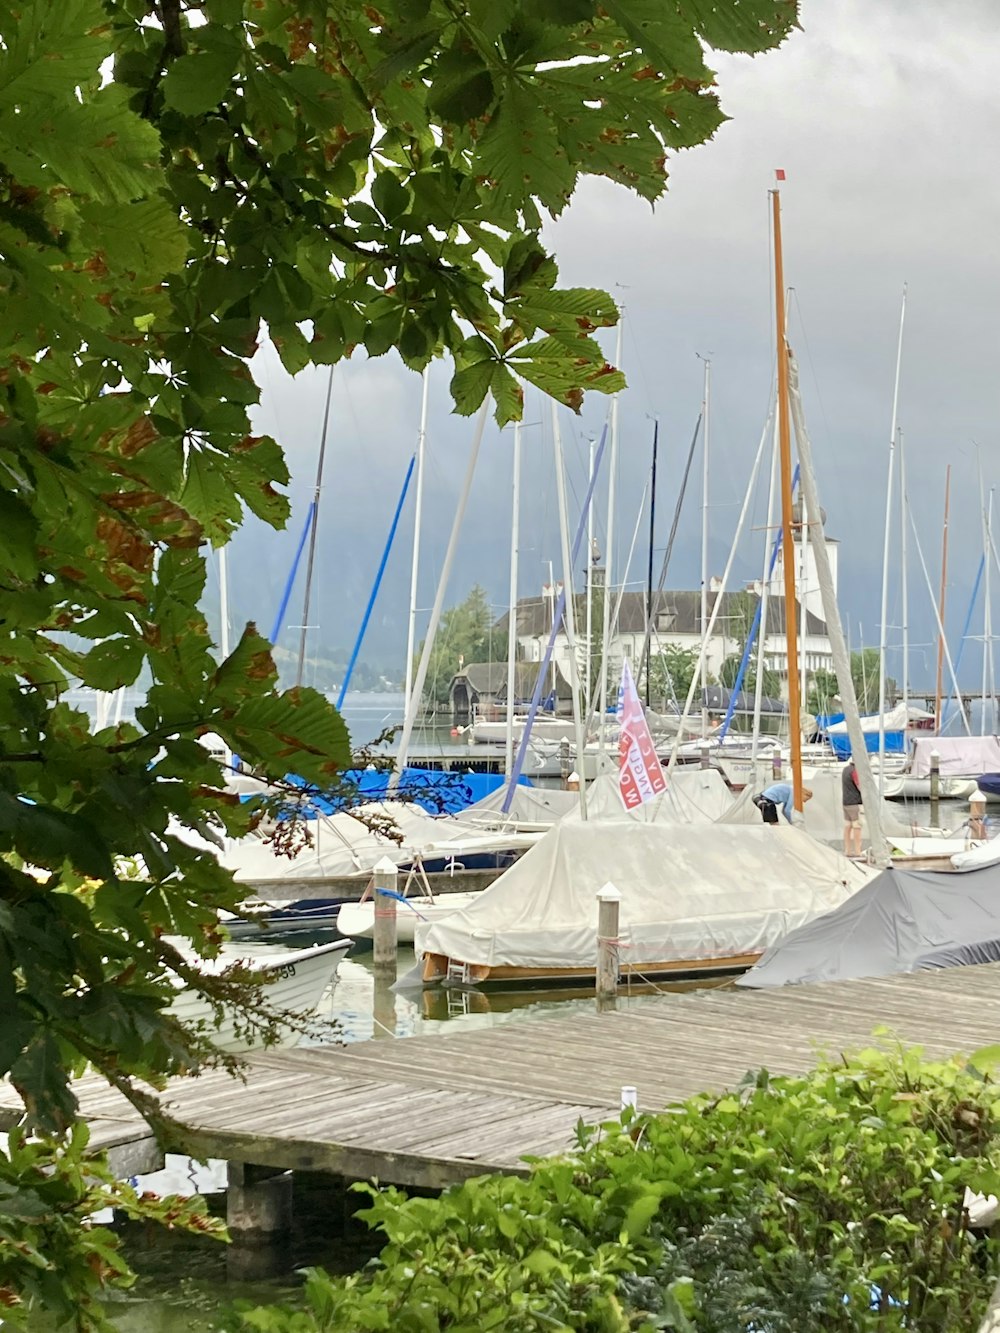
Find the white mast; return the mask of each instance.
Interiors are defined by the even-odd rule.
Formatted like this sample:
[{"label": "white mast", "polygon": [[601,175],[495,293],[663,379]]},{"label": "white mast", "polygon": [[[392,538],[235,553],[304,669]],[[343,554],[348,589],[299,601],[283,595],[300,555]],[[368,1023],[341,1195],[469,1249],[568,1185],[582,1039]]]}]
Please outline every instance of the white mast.
[{"label": "white mast", "polygon": [[[602,651],[600,678],[600,713],[598,733],[599,754],[602,761],[605,751],[605,738],[608,696],[608,677],[611,635],[611,601],[613,596],[614,526],[619,445],[619,394],[614,394],[611,406],[611,429],[606,536],[607,545],[603,599]],[[616,366],[620,371],[622,363],[624,307],[622,307],[617,331],[616,350]]]},{"label": "white mast", "polygon": [[702,357],[704,368],[702,411],[703,423],[703,477],[701,567],[701,597],[700,620],[702,643],[700,682],[702,695],[701,700],[701,737],[706,738],[708,730],[707,688],[708,679],[706,634],[708,621],[708,523],[710,444],[709,416],[710,404],[710,379],[711,361]]},{"label": "white mast", "polygon": [[[226,546],[221,546],[218,553],[218,570],[220,585],[220,631],[219,648],[221,661],[225,661],[230,654],[231,648],[228,573],[228,554]],[[120,690],[116,712],[116,722],[120,720],[124,692]],[[232,766],[232,751],[226,745],[224,762],[227,769]]]},{"label": "white mast", "polygon": [[587,820],[586,785],[583,771],[584,757],[584,731],[581,713],[579,670],[575,636],[575,612],[573,574],[564,466],[557,404],[554,399],[551,403],[553,439],[563,570],[564,604],[564,621],[569,651],[568,656],[572,699],[580,811],[582,820]]},{"label": "white mast", "polygon": [[800,694],[804,709],[807,698],[807,670],[808,656],[807,649],[808,607],[807,559],[809,544],[809,514],[804,495],[800,489],[800,507],[801,519],[799,535],[800,568],[798,585],[799,589],[799,603],[800,625],[799,641],[800,645]]},{"label": "white mast", "polygon": [[879,752],[878,794],[881,800],[884,788],[885,748],[885,733],[884,714],[885,710],[889,560],[892,507],[893,478],[898,420],[898,403],[907,289],[904,282],[900,315],[892,404],[892,412],[886,493],[881,602],[879,657],[879,689],[878,698],[879,720]]},{"label": "white mast", "polygon": [[405,706],[408,710],[413,682],[413,664],[416,646],[416,624],[419,562],[422,521],[423,488],[429,389],[429,366],[424,369],[422,380],[422,402],[416,454],[416,475],[413,542],[412,546],[409,614],[405,677]]},{"label": "white mast", "polygon": [[513,487],[508,618],[507,701],[505,746],[505,774],[509,780],[513,768],[514,752],[514,700],[516,691],[517,607],[519,548],[519,518],[521,471],[521,423],[515,420],[514,427],[513,460]]},{"label": "white mast", "polygon": [[[987,620],[986,639],[988,654],[988,677],[991,709],[990,716],[990,732],[996,731],[996,692],[992,628],[992,615],[990,605],[990,584],[989,571],[990,567],[989,550],[986,551],[986,583],[985,587]],[[992,545],[992,518],[994,490],[992,487],[989,493],[986,530],[988,547]]]},{"label": "white mast", "polygon": [[[585,669],[586,693],[588,704],[588,724],[589,722],[589,707],[593,686],[592,654],[593,646],[593,614],[594,518],[593,491],[591,491],[587,512],[587,543],[585,596],[586,594],[586,628]],[[589,441],[588,488],[594,471],[595,441],[592,436]]]},{"label": "white mast", "polygon": [[908,750],[909,706],[908,655],[909,648],[907,543],[908,539],[908,500],[906,484],[905,457],[902,428],[898,432],[898,450],[900,482],[901,550],[901,592],[903,676],[902,698],[904,713],[904,748]]}]

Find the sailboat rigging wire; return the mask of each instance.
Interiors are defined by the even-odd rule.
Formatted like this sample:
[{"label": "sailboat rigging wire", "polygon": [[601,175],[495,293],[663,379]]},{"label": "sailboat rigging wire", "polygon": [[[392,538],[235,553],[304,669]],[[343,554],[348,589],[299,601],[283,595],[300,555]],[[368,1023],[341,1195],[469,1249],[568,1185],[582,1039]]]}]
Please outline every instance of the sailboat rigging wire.
[{"label": "sailboat rigging wire", "polygon": [[395,537],[401,514],[417,459],[416,451],[411,457],[372,588],[359,630],[345,673],[335,706],[340,710],[343,704],[378,594]]},{"label": "sailboat rigging wire", "polygon": [[[665,584],[669,564],[677,532],[684,499],[702,423],[702,415],[699,411],[689,448],[672,522],[657,584],[655,599],[657,606]],[[642,649],[637,660],[646,660],[656,614],[651,605],[647,616]]]},{"label": "sailboat rigging wire", "polygon": [[473,441],[461,492],[459,496],[423,647],[410,698],[406,701],[406,710],[400,743],[388,784],[388,793],[396,791],[406,762],[417,711],[426,680],[431,655],[461,529],[473,481],[491,398],[488,392],[476,420]]},{"label": "sailboat rigging wire", "polygon": [[[651,470],[647,582],[646,617],[648,623],[652,619],[653,596],[653,573],[655,530],[655,521],[659,418],[654,420]],[[642,661],[645,669],[645,698],[647,709],[651,704],[651,688],[649,664],[649,654],[648,649]]]},{"label": "sailboat rigging wire", "polygon": [[404,707],[408,704],[412,686],[413,667],[416,639],[416,621],[420,547],[422,527],[423,494],[426,457],[426,442],[429,390],[429,366],[424,369],[422,377],[421,408],[416,451],[416,477],[413,536],[411,551],[411,569],[404,693],[405,700]]},{"label": "sailboat rigging wire", "polygon": [[297,574],[299,565],[316,511],[315,501],[311,501],[308,509],[306,518],[283,592],[280,604],[271,629],[269,640],[272,646],[276,644],[282,628]]},{"label": "sailboat rigging wire", "polygon": [[[984,552],[980,559],[961,635],[959,647],[955,661],[955,670],[956,676],[960,670],[962,659],[984,572],[986,561]],[[938,730],[943,730],[948,708],[953,696],[950,694],[943,700],[941,726]]]},{"label": "sailboat rigging wire", "polygon": [[878,696],[879,730],[879,760],[878,791],[881,800],[884,788],[885,754],[886,657],[887,651],[889,562],[893,497],[893,483],[896,459],[899,391],[907,292],[907,283],[903,284],[893,394],[886,491],[881,600]]},{"label": "sailboat rigging wire", "polygon": [[928,572],[914,517],[911,510],[909,516],[911,529],[930,600],[933,607],[939,638],[939,648],[946,660],[957,697],[958,705],[967,736],[972,734],[960,692],[940,613]]},{"label": "sailboat rigging wire", "polygon": [[[528,713],[523,726],[516,759],[509,775],[501,813],[505,815],[509,813],[515,789],[522,770],[530,738],[530,733],[539,707],[543,685],[552,657],[559,627],[561,623],[566,594],[565,582],[554,607],[549,637],[544,654],[540,663]],[[576,566],[587,522],[587,510],[592,498],[608,435],[608,425],[605,424],[594,460],[594,465],[580,514],[571,555],[571,566]]]},{"label": "sailboat rigging wire", "polygon": [[703,663],[723,601],[722,593],[728,585],[737,550],[749,510],[763,454],[766,434],[760,440],[748,484],[746,488],[735,533],[724,570],[720,592],[716,596],[708,624],[703,630],[698,663],[693,673],[683,711],[671,751],[667,769],[668,776],[675,767],[682,737],[695,692],[700,683]]},{"label": "sailboat rigging wire", "polygon": [[792,351],[787,348],[787,375],[788,401],[798,449],[803,498],[813,521],[819,525],[820,539],[814,546],[814,555],[829,640],[844,709],[848,732],[867,819],[873,857],[876,865],[883,868],[890,864],[888,849],[882,830],[882,804],[874,778],[856,699],[849,654],[837,603],[828,548],[822,534],[822,513],[817,492],[811,445],[806,427],[799,383],[798,365]]},{"label": "sailboat rigging wire", "polygon": [[296,675],[296,686],[301,686],[305,659],[306,641],[309,625],[309,614],[315,558],[317,532],[318,528],[318,510],[321,492],[327,442],[334,373],[334,368],[331,364],[328,380],[312,507],[312,520],[309,530],[309,539],[302,619]]},{"label": "sailboat rigging wire", "polygon": [[[619,625],[619,618],[640,528],[649,484],[648,480],[641,496],[622,580],[618,590],[612,614],[612,624]],[[587,702],[587,728],[595,721],[598,704],[598,689],[596,685]],[[607,719],[601,719],[601,727]]]},{"label": "sailboat rigging wire", "polygon": [[[762,621],[763,596],[758,600],[751,626],[749,630],[723,722],[719,730],[719,741],[724,740],[732,721],[737,701],[754,643]],[[780,529],[774,536],[765,580],[769,585],[781,546],[782,535]],[[794,495],[799,484],[799,468],[797,464],[793,474],[792,485]],[[773,425],[770,417],[765,426],[762,439],[762,445]]]}]

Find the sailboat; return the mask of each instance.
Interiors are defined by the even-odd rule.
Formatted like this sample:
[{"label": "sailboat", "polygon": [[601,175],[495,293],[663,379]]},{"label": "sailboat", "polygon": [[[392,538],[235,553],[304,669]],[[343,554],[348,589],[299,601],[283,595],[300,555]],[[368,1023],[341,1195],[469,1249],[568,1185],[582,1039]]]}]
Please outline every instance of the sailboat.
[{"label": "sailboat", "polygon": [[[766,828],[760,824],[747,792],[719,819],[685,825],[666,820],[637,821],[619,800],[619,813],[605,821],[563,819],[469,907],[437,924],[418,928],[416,939],[424,984],[455,982],[466,985],[593,981],[596,971],[596,892],[611,883],[621,892],[620,971],[629,976],[681,978],[742,972],[791,927],[792,920],[805,921],[830,909],[822,904],[844,901],[866,882],[869,872],[795,827]],[[781,472],[783,565],[786,607],[796,607],[793,549],[789,358],[786,337],[779,200],[773,193],[778,351],[778,417]],[[799,680],[795,615],[787,616],[790,737],[794,806],[802,814],[803,798]],[[673,747],[666,789],[679,780],[676,763],[679,740]],[[703,654],[720,608],[717,599],[703,637]],[[812,484],[805,494],[810,513],[821,513]],[[842,671],[847,647],[834,609]],[[695,672],[684,711],[687,717],[698,681]],[[866,797],[873,795],[870,769],[864,777]],[[880,839],[877,813],[873,813],[876,844]]]}]

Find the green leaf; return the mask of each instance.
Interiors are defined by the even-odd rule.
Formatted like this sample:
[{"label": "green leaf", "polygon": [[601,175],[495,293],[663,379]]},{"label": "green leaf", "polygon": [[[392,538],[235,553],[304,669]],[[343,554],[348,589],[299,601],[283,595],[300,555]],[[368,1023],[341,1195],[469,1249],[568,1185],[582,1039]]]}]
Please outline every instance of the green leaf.
[{"label": "green leaf", "polygon": [[452,49],[444,53],[434,66],[428,101],[428,107],[446,122],[459,123],[476,120],[485,115],[496,99],[492,75],[478,55],[464,50]]},{"label": "green leaf", "polygon": [[141,641],[124,639],[107,640],[96,646],[83,658],[81,680],[83,684],[100,691],[109,692],[134,684],[141,670],[145,657],[145,651]]},{"label": "green leaf", "polygon": [[798,24],[796,0],[730,0],[725,5],[716,0],[679,0],[678,8],[711,47],[729,52],[756,53],[772,49],[781,43]]},{"label": "green leaf", "polygon": [[172,62],[161,85],[166,104],[186,116],[195,116],[214,108],[227,97],[230,91],[235,70],[235,51],[219,50],[185,55]]},{"label": "green leaf", "polygon": [[570,198],[577,175],[568,158],[548,109],[517,82],[509,81],[500,94],[500,104],[479,140],[478,158],[480,170],[489,177],[500,204],[519,208],[529,196],[535,196],[553,214],[560,213]]}]

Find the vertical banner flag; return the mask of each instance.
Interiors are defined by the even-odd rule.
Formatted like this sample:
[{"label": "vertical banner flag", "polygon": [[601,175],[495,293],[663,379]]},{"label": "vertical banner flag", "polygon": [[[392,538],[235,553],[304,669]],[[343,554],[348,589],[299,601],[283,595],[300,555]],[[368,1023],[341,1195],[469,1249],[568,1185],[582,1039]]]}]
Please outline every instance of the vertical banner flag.
[{"label": "vertical banner flag", "polygon": [[623,662],[622,678],[617,709],[620,728],[619,753],[619,789],[626,809],[632,809],[652,799],[666,789],[666,781],[656,753],[631,672],[627,657]]}]

